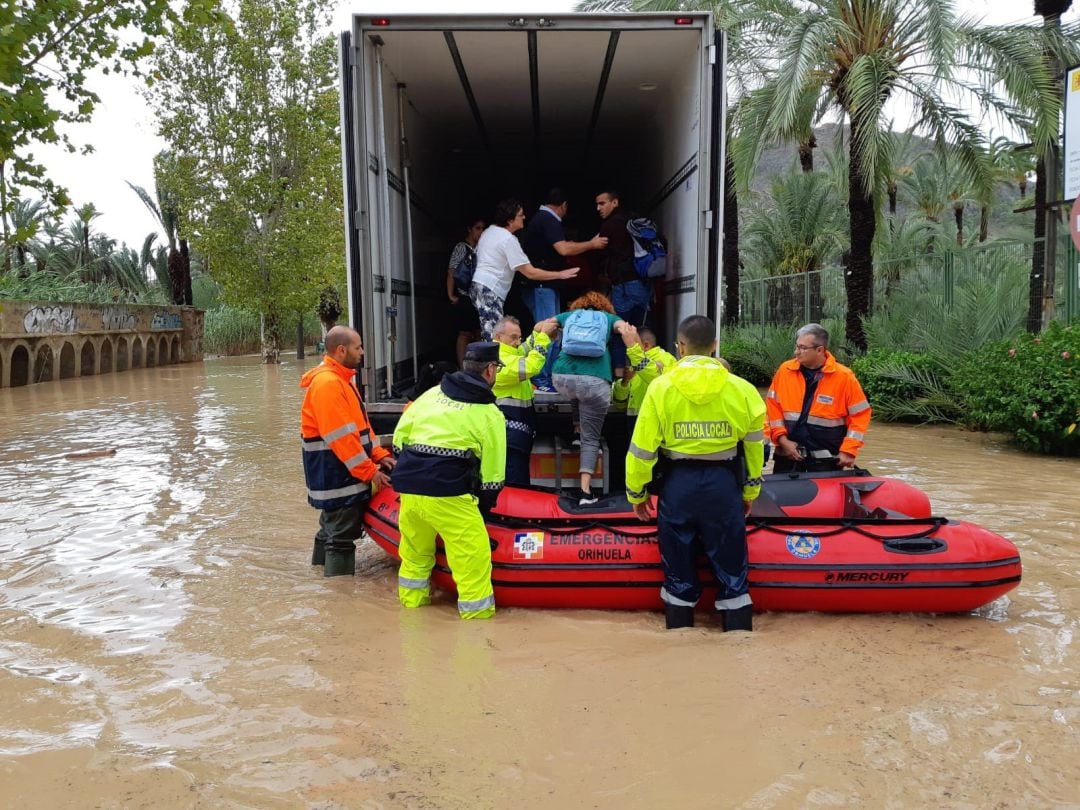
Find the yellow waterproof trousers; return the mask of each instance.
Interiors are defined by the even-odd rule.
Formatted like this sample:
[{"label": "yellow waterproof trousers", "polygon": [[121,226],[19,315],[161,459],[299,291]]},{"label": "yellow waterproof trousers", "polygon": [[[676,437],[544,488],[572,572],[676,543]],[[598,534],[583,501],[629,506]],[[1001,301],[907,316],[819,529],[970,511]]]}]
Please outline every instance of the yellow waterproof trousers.
[{"label": "yellow waterproof trousers", "polygon": [[458,608],[461,619],[488,618],[495,614],[495,603],[491,577],[492,569],[489,537],[475,498],[470,495],[440,497],[401,493],[399,516],[400,537],[399,554],[401,562],[398,583],[399,602],[404,606],[412,608],[430,604],[430,575],[435,563],[436,534],[442,538],[448,563],[458,591]]}]

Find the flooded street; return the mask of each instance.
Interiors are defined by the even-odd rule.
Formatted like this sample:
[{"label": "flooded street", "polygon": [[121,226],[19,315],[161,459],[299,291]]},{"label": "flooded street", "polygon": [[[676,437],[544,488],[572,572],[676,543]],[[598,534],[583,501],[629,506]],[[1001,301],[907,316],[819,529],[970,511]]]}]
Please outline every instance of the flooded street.
[{"label": "flooded street", "polygon": [[[770,614],[756,616],[754,634],[721,634],[711,625],[667,634],[660,614],[501,609],[494,622],[460,622],[451,600],[407,615],[396,606],[394,567],[373,544],[360,548],[356,578],[326,578],[308,563],[318,514],[306,504],[298,447],[299,375],[319,358],[269,368],[238,358],[0,390],[0,801],[3,807],[445,808],[922,806],[1080,806],[1080,621],[1080,462],[1023,455],[990,437],[951,429],[873,425],[860,464],[927,490],[938,514],[975,521],[1014,540],[1026,566],[1020,587],[974,616]],[[115,456],[69,462],[64,453],[112,447]]]}]

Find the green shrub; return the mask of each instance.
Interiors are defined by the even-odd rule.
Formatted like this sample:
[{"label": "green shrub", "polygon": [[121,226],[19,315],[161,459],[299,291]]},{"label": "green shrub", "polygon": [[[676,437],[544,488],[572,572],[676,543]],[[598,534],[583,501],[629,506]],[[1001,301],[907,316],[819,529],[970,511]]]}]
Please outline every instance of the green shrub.
[{"label": "green shrub", "polygon": [[205,314],[203,344],[207,354],[233,355],[259,352],[261,345],[258,313],[225,306],[219,308],[207,310]]},{"label": "green shrub", "polygon": [[768,385],[781,362],[791,359],[794,329],[790,327],[767,327],[763,335],[760,328],[728,330],[721,335],[717,354],[731,364],[733,372],[759,387],[763,387]]},{"label": "green shrub", "polygon": [[[206,353],[214,355],[234,355],[258,353],[261,349],[260,324],[259,315],[255,312],[227,306],[220,306],[205,312],[203,347]],[[322,338],[322,328],[315,314],[312,310],[303,314],[305,346],[313,346]],[[287,351],[296,348],[296,314],[284,316],[281,344],[281,348]]]},{"label": "green shrub", "polygon": [[885,421],[922,422],[950,422],[958,420],[962,408],[947,376],[933,357],[912,352],[877,349],[852,361],[851,368],[860,382],[873,409],[873,417]]},{"label": "green shrub", "polygon": [[63,275],[47,271],[34,271],[18,276],[12,273],[0,273],[0,299],[73,303],[106,304],[112,303],[149,304],[167,304],[167,300],[160,288],[155,287],[139,290],[126,289],[109,280],[101,281],[83,281],[76,272]]},{"label": "green shrub", "polygon": [[1080,328],[1054,323],[1040,336],[1027,335],[986,345],[972,352],[956,371],[954,383],[966,406],[965,421],[972,427],[1008,433],[1021,447],[1038,452],[1071,455],[1080,454],[1080,433],[1077,429],[1080,411]]}]

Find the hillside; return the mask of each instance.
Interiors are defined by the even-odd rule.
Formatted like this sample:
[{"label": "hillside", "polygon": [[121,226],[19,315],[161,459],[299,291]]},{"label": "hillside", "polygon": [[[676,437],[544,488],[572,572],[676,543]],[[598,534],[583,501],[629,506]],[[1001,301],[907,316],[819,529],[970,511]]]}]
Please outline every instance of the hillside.
[{"label": "hillside", "polygon": [[[1015,186],[1002,184],[996,193],[996,206],[991,210],[990,229],[990,239],[1031,239],[1033,226],[1033,212],[1014,214],[1014,209],[1033,204],[1034,182],[1033,176],[1029,183],[1025,200],[1021,201],[1018,190]],[[798,156],[795,144],[791,143],[770,148],[763,153],[751,184],[752,191],[756,193],[768,193],[772,177],[798,168]],[[837,139],[846,135],[846,128],[838,124],[826,124],[815,129],[817,147],[814,151],[814,165],[816,172],[829,170],[828,156],[834,154],[837,147]],[[933,143],[929,139],[913,137],[911,143],[911,157],[933,149]],[[970,203],[965,213],[968,223],[964,230],[978,227],[978,208]],[[908,214],[910,208],[904,205],[902,191],[898,214],[901,218]],[[740,213],[745,217],[748,206],[740,205]],[[951,210],[947,216],[951,224]]]}]

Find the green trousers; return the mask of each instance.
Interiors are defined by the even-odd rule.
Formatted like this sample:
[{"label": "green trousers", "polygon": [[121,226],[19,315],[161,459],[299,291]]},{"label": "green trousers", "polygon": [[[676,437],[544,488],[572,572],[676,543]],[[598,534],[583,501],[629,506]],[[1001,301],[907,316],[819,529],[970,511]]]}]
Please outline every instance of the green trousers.
[{"label": "green trousers", "polygon": [[338,510],[320,510],[320,527],[315,538],[317,542],[322,542],[324,548],[346,551],[352,551],[356,548],[354,541],[363,535],[362,515],[367,501],[363,500],[358,504]]}]

